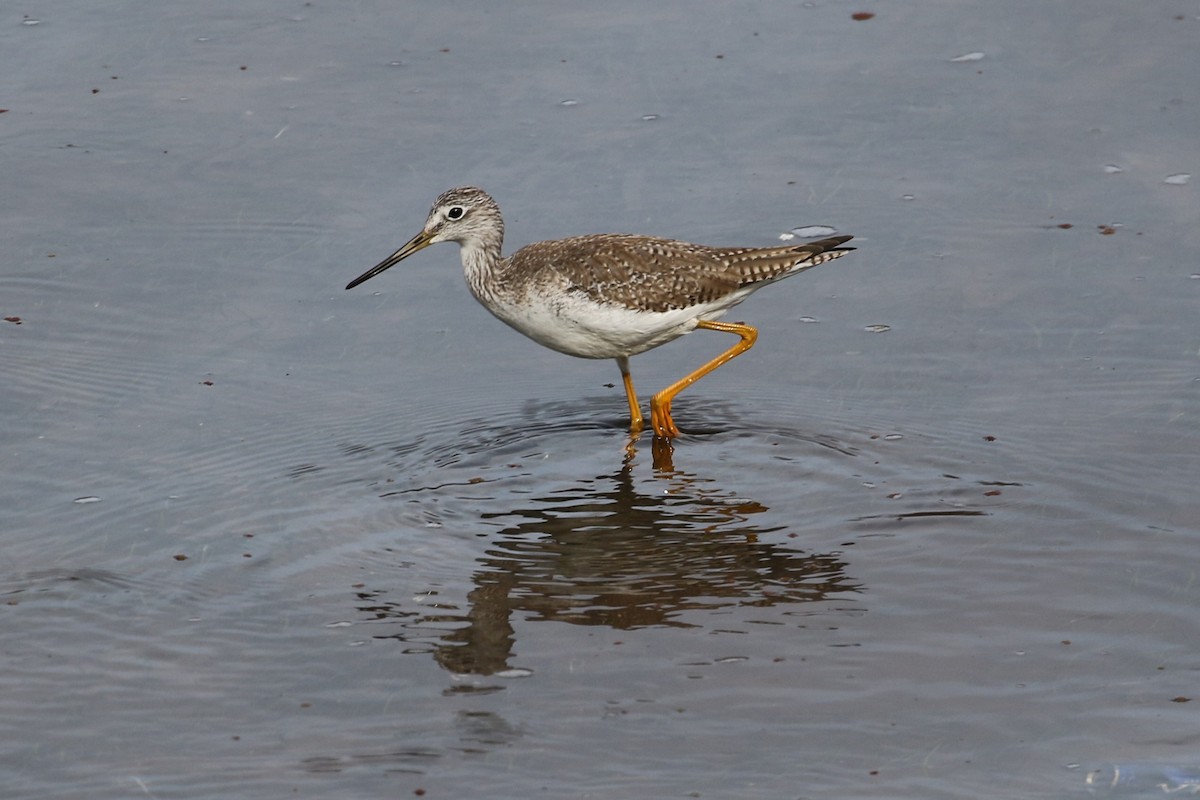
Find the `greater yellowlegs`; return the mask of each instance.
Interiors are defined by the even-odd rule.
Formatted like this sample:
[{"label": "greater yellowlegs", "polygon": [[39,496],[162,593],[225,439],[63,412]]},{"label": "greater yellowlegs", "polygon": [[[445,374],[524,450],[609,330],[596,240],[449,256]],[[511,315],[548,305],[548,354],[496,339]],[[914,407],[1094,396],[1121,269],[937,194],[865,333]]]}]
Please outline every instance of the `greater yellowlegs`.
[{"label": "greater yellowlegs", "polygon": [[498,205],[486,192],[472,186],[448,190],[435,200],[422,230],[389,257],[345,286],[350,290],[433,243],[457,241],[468,285],[475,298],[500,320],[544,346],[580,358],[615,358],[622,375],[631,417],[631,434],[638,435],[644,424],[631,376],[628,359],[700,328],[738,334],[738,344],[651,397],[651,427],[657,436],[671,438],[681,433],[670,414],[673,397],[693,383],[754,345],[758,331],[747,324],[715,321],[757,289],[852,251],[842,245],[853,237],[837,236],[799,244],[764,248],[707,246],[666,239],[624,234],[597,234],[531,243],[508,257],[501,257],[504,225]]}]

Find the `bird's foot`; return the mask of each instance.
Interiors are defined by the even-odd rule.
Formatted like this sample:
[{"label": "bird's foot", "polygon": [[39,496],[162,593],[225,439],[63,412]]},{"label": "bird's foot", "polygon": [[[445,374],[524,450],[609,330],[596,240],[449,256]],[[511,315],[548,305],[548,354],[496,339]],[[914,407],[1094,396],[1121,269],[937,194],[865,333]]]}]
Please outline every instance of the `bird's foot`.
[{"label": "bird's foot", "polygon": [[670,401],[660,401],[656,397],[651,399],[651,423],[655,436],[668,439],[680,436],[681,432],[672,419],[670,412]]},{"label": "bird's foot", "polygon": [[631,419],[629,434],[632,440],[639,438],[645,427],[643,417],[639,414],[638,416]]}]

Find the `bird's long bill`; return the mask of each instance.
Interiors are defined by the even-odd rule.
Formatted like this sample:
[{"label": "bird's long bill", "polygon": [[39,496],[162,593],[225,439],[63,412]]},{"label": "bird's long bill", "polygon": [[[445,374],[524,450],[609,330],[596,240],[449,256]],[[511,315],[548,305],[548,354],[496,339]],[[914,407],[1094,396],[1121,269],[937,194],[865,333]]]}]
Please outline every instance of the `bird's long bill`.
[{"label": "bird's long bill", "polygon": [[414,253],[432,244],[432,233],[423,230],[385,260],[347,284],[346,290],[351,289],[388,269]]}]

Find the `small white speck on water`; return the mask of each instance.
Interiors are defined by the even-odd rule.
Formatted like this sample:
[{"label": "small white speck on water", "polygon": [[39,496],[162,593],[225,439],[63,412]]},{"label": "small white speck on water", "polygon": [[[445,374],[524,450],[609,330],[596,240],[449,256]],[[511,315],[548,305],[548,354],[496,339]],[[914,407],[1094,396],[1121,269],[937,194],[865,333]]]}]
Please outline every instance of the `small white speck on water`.
[{"label": "small white speck on water", "polygon": [[88,504],[100,502],[101,498],[94,496],[82,496],[84,497],[79,497],[73,500],[73,503],[78,504]]},{"label": "small white speck on water", "polygon": [[35,26],[39,24],[40,20],[32,18],[27,18],[22,21],[22,25],[29,26]]},{"label": "small white speck on water", "polygon": [[792,240],[796,238],[794,234],[785,232],[779,235],[779,239],[782,241],[788,241]]},{"label": "small white speck on water", "polygon": [[389,62],[389,66],[394,67],[399,67],[404,66],[403,62],[398,60],[394,61]]},{"label": "small white speck on water", "polygon": [[560,106],[569,107],[578,105],[579,100],[573,99],[566,99],[560,102]]},{"label": "small white speck on water", "polygon": [[1122,167],[1112,164],[1108,164],[1103,167],[1104,172],[1107,174],[1119,174],[1124,172],[1124,169]]},{"label": "small white speck on water", "polygon": [[798,319],[799,322],[804,323],[816,323],[819,321],[815,317],[807,316],[803,316]]},{"label": "small white speck on water", "polygon": [[985,58],[985,54],[979,51],[975,51],[954,57],[949,60],[952,62],[970,62],[979,61]]},{"label": "small white speck on water", "polygon": [[1166,177],[1163,182],[1170,185],[1185,185],[1189,182],[1191,175],[1187,173],[1178,173]]},{"label": "small white speck on water", "polygon": [[353,622],[346,620],[339,620],[331,622],[325,624],[325,627],[330,628],[350,627],[355,624]]},{"label": "small white speck on water", "polygon": [[530,677],[534,674],[531,669],[523,668],[510,668],[512,669],[502,670],[493,673],[496,677],[503,678],[523,678]]},{"label": "small white speck on water", "polygon": [[792,229],[790,232],[796,236],[807,238],[822,236],[829,236],[836,233],[836,229],[826,225],[810,225],[808,226],[803,226]]},{"label": "small white speck on water", "polygon": [[903,434],[893,433],[891,434],[887,434],[882,437],[884,441],[896,441],[904,438]]},{"label": "small white speck on water", "polygon": [[1200,273],[1192,273],[1189,277],[1190,279],[1195,280],[1200,280]]},{"label": "small white speck on water", "polygon": [[890,325],[882,324],[874,324],[863,327],[865,331],[875,333],[881,333],[890,331],[891,329]]},{"label": "small white speck on water", "polygon": [[205,36],[201,36],[194,39],[195,42],[202,43],[210,41],[210,37]]},{"label": "small white speck on water", "polygon": [[904,201],[910,201],[915,200],[915,195],[911,194],[905,194],[900,197]]},{"label": "small white speck on water", "polygon": [[641,121],[653,121],[659,119],[659,114],[645,114],[641,116]]}]

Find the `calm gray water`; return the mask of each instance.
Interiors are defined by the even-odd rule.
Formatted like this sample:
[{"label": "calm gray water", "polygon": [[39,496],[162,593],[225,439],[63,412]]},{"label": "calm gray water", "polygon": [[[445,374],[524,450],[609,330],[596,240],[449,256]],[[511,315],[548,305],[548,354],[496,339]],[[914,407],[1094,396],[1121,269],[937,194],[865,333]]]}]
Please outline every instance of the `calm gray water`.
[{"label": "calm gray water", "polygon": [[[753,797],[1085,797],[1084,769],[1108,763],[1199,765],[1200,303],[1200,17],[1194,3],[1033,2],[565,4],[167,2],[12,4],[0,14],[0,207],[4,218],[0,281],[0,595],[0,793],[4,798]],[[498,324],[468,296],[453,246],[434,247],[351,293],[341,288],[416,232],[437,192],[465,182],[488,188],[506,211],[510,246],[573,233],[628,230],[719,244],[769,245],[798,225],[828,225],[857,236],[855,254],[764,291],[730,315],[761,327],[757,347],[680,396],[674,452],[625,451],[625,405],[616,366],[549,353]],[[646,397],[729,344],[704,331],[632,362]]]}]

